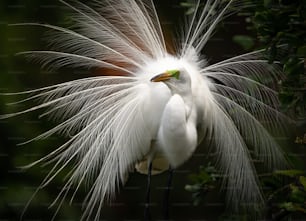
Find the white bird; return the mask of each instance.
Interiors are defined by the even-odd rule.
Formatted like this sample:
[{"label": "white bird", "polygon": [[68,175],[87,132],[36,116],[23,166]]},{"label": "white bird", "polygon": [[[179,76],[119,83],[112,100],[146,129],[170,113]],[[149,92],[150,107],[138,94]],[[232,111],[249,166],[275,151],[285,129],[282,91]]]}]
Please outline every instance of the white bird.
[{"label": "white bird", "polygon": [[276,92],[266,82],[275,82],[282,76],[276,64],[269,64],[263,57],[263,51],[257,51],[235,57],[213,64],[208,64],[201,54],[205,45],[222,18],[232,13],[231,6],[241,2],[231,0],[225,3],[220,0],[208,0],[203,7],[198,0],[195,4],[195,9],[181,35],[177,38],[175,54],[168,52],[161,25],[152,0],[109,0],[105,1],[94,1],[92,7],[80,2],[69,3],[61,1],[73,11],[72,18],[75,23],[70,29],[47,24],[28,23],[18,25],[32,25],[46,27],[54,31],[50,36],[50,50],[21,52],[29,57],[50,68],[73,67],[99,71],[103,76],[80,79],[25,92],[32,95],[23,102],[38,98],[44,98],[42,103],[27,110],[12,114],[3,115],[2,118],[9,117],[43,108],[49,108],[42,116],[50,116],[61,122],[57,126],[30,141],[43,139],[58,133],[69,136],[68,141],[43,158],[29,165],[30,167],[42,162],[55,162],[53,168],[39,187],[44,187],[69,164],[74,163],[69,178],[54,203],[65,197],[70,189],[76,192],[82,183],[88,182],[91,187],[84,202],[83,220],[92,216],[97,220],[100,216],[100,210],[104,203],[110,201],[121,184],[125,183],[130,172],[136,170],[142,173],[149,173],[151,168],[153,174],[162,172],[170,168],[177,168],[189,159],[199,144],[204,139],[209,139],[218,157],[216,165],[225,176],[224,183],[227,187],[227,195],[228,203],[236,205],[245,203],[262,204],[263,198],[252,159],[258,159],[265,162],[268,168],[273,169],[281,167],[285,160],[283,153],[262,122],[271,121],[270,128],[283,128],[283,116],[277,109],[279,105]]}]

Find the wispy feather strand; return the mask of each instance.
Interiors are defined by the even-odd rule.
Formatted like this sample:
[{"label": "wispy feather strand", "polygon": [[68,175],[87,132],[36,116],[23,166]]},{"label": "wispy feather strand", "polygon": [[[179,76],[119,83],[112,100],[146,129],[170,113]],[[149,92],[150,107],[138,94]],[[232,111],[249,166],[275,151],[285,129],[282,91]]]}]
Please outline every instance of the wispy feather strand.
[{"label": "wispy feather strand", "polygon": [[[145,82],[148,78],[145,73],[148,64],[168,56],[161,26],[152,0],[108,0],[106,1],[93,1],[92,8],[80,2],[72,2],[60,1],[72,10],[72,20],[74,24],[70,29],[47,24],[28,23],[16,25],[29,25],[40,26],[51,30],[48,38],[50,50],[20,52],[29,58],[41,63],[43,67],[55,69],[64,67],[79,68],[107,68],[122,72],[129,76],[104,76],[85,78],[22,93],[31,96],[19,102],[41,99],[41,104],[20,112],[1,116],[5,118],[41,109],[47,109],[40,117],[48,116],[61,122],[54,128],[30,140],[33,141],[46,138],[54,134],[63,134],[70,137],[68,141],[45,157],[29,165],[31,167],[39,163],[55,163],[52,169],[41,184],[40,189],[45,186],[69,164],[73,165],[63,189],[52,205],[58,202],[60,207],[69,190],[74,189],[73,198],[82,183],[90,183],[91,187],[84,202],[84,213],[82,219],[88,219],[94,214],[94,219],[99,220],[101,207],[113,198],[120,185],[125,183],[129,172],[133,171],[134,165],[148,153],[151,143],[150,133],[144,112],[146,102],[153,97],[143,92],[146,88]],[[242,55],[211,65],[200,59],[200,54],[221,19],[233,13],[232,5],[242,7],[242,2],[231,0],[227,2],[208,0],[202,8],[200,1],[195,2],[195,11],[188,20],[186,29],[177,44],[177,57],[196,65],[209,88],[211,94],[205,102],[210,104],[211,109],[207,116],[208,133],[218,155],[217,165],[225,176],[224,183],[227,187],[227,198],[229,203],[252,203],[260,205],[263,201],[256,174],[251,158],[255,157],[265,162],[270,169],[280,168],[285,161],[283,154],[270,134],[269,129],[284,128],[282,123],[285,118],[277,109],[279,105],[277,92],[271,86],[276,80],[282,78],[281,73],[276,64],[270,65],[263,57],[263,50]],[[270,122],[267,129],[263,126],[263,121]],[[249,151],[248,146],[254,148],[254,153]]]}]

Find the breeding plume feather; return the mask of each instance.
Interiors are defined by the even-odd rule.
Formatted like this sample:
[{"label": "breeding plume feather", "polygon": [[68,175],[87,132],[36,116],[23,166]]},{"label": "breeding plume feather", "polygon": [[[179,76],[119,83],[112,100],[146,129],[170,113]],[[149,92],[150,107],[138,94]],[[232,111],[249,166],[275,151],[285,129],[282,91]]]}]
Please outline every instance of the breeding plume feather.
[{"label": "breeding plume feather", "polygon": [[[77,192],[82,183],[90,182],[90,189],[84,203],[83,220],[92,217],[99,220],[101,207],[113,198],[120,185],[124,185],[130,172],[137,171],[143,173],[160,173],[170,168],[177,168],[190,158],[198,145],[204,140],[211,140],[210,146],[203,146],[208,150],[214,149],[217,156],[216,164],[224,177],[224,184],[227,188],[227,201],[235,205],[246,203],[262,205],[263,199],[252,159],[258,159],[265,162],[266,167],[271,169],[280,168],[285,161],[284,157],[278,145],[268,131],[274,128],[283,128],[282,121],[283,116],[277,109],[279,105],[277,92],[270,86],[281,78],[281,73],[276,64],[269,64],[263,57],[263,51],[256,51],[235,57],[210,65],[203,57],[204,47],[214,31],[217,24],[225,17],[233,13],[233,6],[242,6],[242,2],[234,1],[208,0],[203,6],[199,1],[195,2],[195,9],[176,38],[174,50],[170,53],[164,36],[162,27],[152,0],[108,0],[106,1],[94,1],[90,6],[80,2],[61,2],[70,8],[74,24],[70,29],[47,24],[30,23],[18,25],[42,26],[52,31],[48,33],[50,46],[49,50],[24,52],[20,53],[52,69],[67,67],[74,68],[83,68],[101,73],[101,76],[80,79],[25,92],[29,97],[19,102],[25,102],[40,98],[43,103],[18,113],[1,116],[9,117],[41,109],[46,110],[42,116],[50,116],[59,122],[57,126],[29,141],[44,139],[57,133],[69,137],[68,141],[43,158],[29,165],[30,167],[43,162],[54,162],[54,167],[41,184],[41,188],[45,186],[67,166],[73,164],[69,177],[54,203],[65,198],[69,190]],[[263,122],[269,122],[268,127],[264,127]]]}]

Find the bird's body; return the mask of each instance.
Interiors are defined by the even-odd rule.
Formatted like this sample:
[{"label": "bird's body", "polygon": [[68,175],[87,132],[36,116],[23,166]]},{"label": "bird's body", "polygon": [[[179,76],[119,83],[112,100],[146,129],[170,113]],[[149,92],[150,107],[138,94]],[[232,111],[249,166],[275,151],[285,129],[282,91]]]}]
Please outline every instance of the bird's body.
[{"label": "bird's body", "polygon": [[[208,86],[209,81],[205,82],[201,76],[199,70],[193,69],[194,65],[189,63],[183,59],[175,58],[169,55],[165,59],[153,65],[147,69],[148,77],[154,77],[158,73],[162,73],[168,70],[174,69],[179,71],[180,75],[179,79],[171,79],[171,82],[152,82],[148,79],[148,89],[151,96],[148,96],[150,104],[144,104],[145,108],[154,108],[149,110],[144,110],[143,113],[153,112],[154,116],[147,116],[149,124],[149,128],[154,128],[152,132],[152,144],[149,153],[145,154],[145,160],[136,165],[136,169],[142,173],[147,173],[148,162],[153,161],[153,169],[156,168],[156,173],[166,170],[170,167],[176,168],[189,159],[199,143],[203,138],[203,126],[205,119],[205,110],[209,109],[208,103],[202,101],[204,92],[209,93]],[[209,96],[208,93],[204,96]]]},{"label": "bird's body", "polygon": [[[270,168],[276,168],[284,162],[284,157],[277,144],[259,120],[272,121],[272,128],[282,128],[282,116],[278,111],[277,93],[264,82],[275,82],[280,75],[277,68],[262,58],[262,51],[252,52],[210,65],[201,56],[202,50],[219,21],[227,14],[230,6],[236,2],[232,0],[228,2],[208,0],[202,8],[199,1],[195,3],[195,10],[183,34],[179,39],[176,54],[168,53],[161,26],[153,2],[149,0],[108,0],[94,3],[92,8],[80,2],[69,3],[61,1],[74,12],[75,29],[68,29],[46,24],[26,24],[50,28],[55,32],[50,39],[51,51],[32,51],[23,53],[52,68],[66,67],[97,69],[107,69],[118,76],[99,76],[76,80],[31,91],[25,93],[38,93],[23,101],[39,98],[44,98],[43,103],[30,109],[17,113],[21,114],[43,108],[49,108],[43,116],[49,115],[54,117],[62,123],[34,139],[43,139],[57,133],[61,133],[70,137],[66,143],[45,157],[29,166],[45,161],[56,162],[53,168],[42,183],[41,187],[45,186],[70,163],[75,162],[67,181],[55,202],[61,197],[65,198],[69,189],[78,190],[82,183],[92,181],[90,190],[84,202],[85,208],[83,218],[88,218],[94,213],[94,219],[100,218],[100,210],[104,202],[112,199],[119,185],[124,184],[129,173],[135,169],[143,173],[147,172],[148,164],[153,163],[153,173],[159,173],[171,167],[176,168],[189,159],[200,142],[205,138],[212,140],[211,144],[218,156],[218,167],[225,176],[225,182],[228,186],[227,197],[229,202],[262,204],[262,198],[251,156],[267,162]],[[253,147],[252,155],[248,149],[247,144]],[[17,114],[3,116],[9,117]]]}]

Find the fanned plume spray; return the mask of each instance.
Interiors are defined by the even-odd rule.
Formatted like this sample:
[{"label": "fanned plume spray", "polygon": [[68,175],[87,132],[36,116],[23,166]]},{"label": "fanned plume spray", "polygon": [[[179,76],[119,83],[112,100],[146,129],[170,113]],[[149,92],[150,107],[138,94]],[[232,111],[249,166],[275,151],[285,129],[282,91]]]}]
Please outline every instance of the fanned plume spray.
[{"label": "fanned plume spray", "polygon": [[[271,83],[281,78],[281,73],[276,64],[269,64],[263,57],[263,51],[258,51],[242,55],[211,65],[200,57],[202,50],[222,18],[234,12],[231,8],[235,6],[243,7],[240,1],[207,0],[203,7],[199,1],[195,2],[195,11],[188,20],[186,28],[178,39],[175,55],[170,55],[167,50],[162,29],[152,0],[112,0],[96,1],[90,6],[80,2],[60,1],[71,9],[74,26],[69,29],[47,24],[29,23],[16,25],[26,25],[41,26],[51,30],[49,34],[50,50],[20,52],[28,57],[42,64],[42,66],[55,69],[65,67],[110,70],[114,73],[118,72],[120,76],[104,76],[85,78],[21,93],[30,95],[24,102],[40,98],[42,103],[29,109],[16,113],[0,116],[6,118],[40,109],[47,109],[43,116],[49,116],[56,119],[61,123],[30,141],[41,140],[58,133],[70,136],[69,140],[45,157],[29,165],[28,167],[45,162],[53,162],[54,166],[39,188],[44,187],[69,164],[73,163],[73,167],[63,188],[54,203],[63,201],[69,190],[77,191],[82,183],[92,181],[90,189],[84,203],[83,220],[93,216],[97,221],[100,216],[100,210],[104,203],[112,199],[118,187],[126,181],[129,172],[133,171],[136,163],[142,160],[148,153],[158,127],[159,122],[149,117],[155,113],[161,113],[164,107],[154,104],[156,97],[163,101],[163,94],[159,93],[159,85],[153,86],[148,83],[158,68],[168,70],[176,66],[167,60],[175,60],[199,75],[204,83],[203,88],[197,88],[205,91],[204,96],[198,98],[206,108],[201,120],[207,135],[198,139],[212,139],[211,145],[215,148],[218,157],[217,164],[224,175],[224,183],[227,187],[227,198],[229,203],[250,203],[261,205],[263,200],[252,158],[261,159],[271,169],[279,168],[284,164],[285,159],[277,144],[268,132],[270,128],[283,128],[283,115],[277,111],[279,105],[277,92],[271,87]],[[272,122],[266,130],[262,123],[268,121]],[[151,93],[149,87],[156,87],[156,94]]]}]

